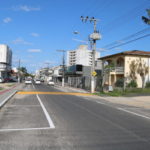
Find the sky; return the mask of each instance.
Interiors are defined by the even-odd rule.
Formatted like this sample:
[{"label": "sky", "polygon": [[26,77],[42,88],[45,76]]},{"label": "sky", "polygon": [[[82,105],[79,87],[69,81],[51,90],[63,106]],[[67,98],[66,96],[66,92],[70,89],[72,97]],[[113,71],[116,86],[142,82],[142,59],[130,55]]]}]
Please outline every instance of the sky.
[{"label": "sky", "polygon": [[[150,34],[150,25],[145,24],[142,20],[140,16],[144,16],[148,17],[146,9],[150,9],[150,0],[87,0],[19,0],[0,0],[0,44],[6,44],[12,49],[13,53],[13,65],[14,67],[18,66],[19,58],[21,61],[21,65],[27,68],[29,72],[33,72],[38,69],[49,66],[50,67],[60,65],[62,62],[62,53],[56,50],[73,50],[77,48],[80,44],[86,44],[88,40],[88,36],[93,32],[93,23],[88,22],[82,22],[79,16],[85,16],[93,17],[98,19],[97,28],[102,36],[101,40],[98,40],[96,47],[100,52],[102,57],[104,56],[124,51],[131,50],[139,50],[150,51],[150,36],[145,37],[125,45],[119,46],[118,45],[137,38]],[[147,29],[136,36],[135,36],[130,39],[129,36],[142,30]],[[117,47],[111,48],[115,45],[105,46],[115,42],[116,45],[117,43]],[[74,31],[78,31],[78,34],[74,34]]]}]

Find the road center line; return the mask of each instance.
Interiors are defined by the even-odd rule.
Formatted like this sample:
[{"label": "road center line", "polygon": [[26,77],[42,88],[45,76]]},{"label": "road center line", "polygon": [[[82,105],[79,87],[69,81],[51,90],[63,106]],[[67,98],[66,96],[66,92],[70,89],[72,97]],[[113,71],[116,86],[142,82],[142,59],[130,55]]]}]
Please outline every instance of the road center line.
[{"label": "road center line", "polygon": [[134,115],[142,117],[148,119],[150,119],[150,117],[145,116],[131,111],[127,110],[123,108],[117,108],[117,109],[125,112],[130,113]]},{"label": "road center line", "polygon": [[41,106],[46,117],[49,124],[50,128],[55,128],[54,124],[51,118],[50,117],[50,116],[46,109],[39,96],[38,95],[37,93],[36,95],[38,100]]}]

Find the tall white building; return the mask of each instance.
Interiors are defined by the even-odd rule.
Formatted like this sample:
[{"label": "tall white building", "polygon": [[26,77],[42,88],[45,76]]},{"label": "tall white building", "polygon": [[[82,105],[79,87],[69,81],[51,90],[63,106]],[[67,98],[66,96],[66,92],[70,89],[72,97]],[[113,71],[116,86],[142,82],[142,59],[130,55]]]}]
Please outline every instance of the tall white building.
[{"label": "tall white building", "polygon": [[[92,64],[92,56],[93,58],[92,53],[92,51],[88,49],[88,46],[86,45],[81,45],[75,50],[67,51],[67,66],[75,65],[79,64],[85,66],[91,66]],[[97,52],[96,50],[95,56],[95,60],[97,60],[100,56],[100,52]]]},{"label": "tall white building", "polygon": [[0,77],[6,78],[7,76],[8,78],[8,72],[12,71],[11,70],[12,60],[12,51],[11,50],[7,45],[1,44],[0,47]]}]

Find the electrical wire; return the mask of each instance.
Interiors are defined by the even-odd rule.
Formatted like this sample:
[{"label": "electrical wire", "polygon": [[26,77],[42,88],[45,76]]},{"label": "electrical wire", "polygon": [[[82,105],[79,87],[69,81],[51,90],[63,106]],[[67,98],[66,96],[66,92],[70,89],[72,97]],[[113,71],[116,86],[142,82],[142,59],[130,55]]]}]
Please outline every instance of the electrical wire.
[{"label": "electrical wire", "polygon": [[114,48],[128,44],[133,42],[147,37],[150,36],[150,34],[147,34],[145,35],[132,40],[126,42],[121,44],[119,44],[115,46],[109,48],[106,50],[110,50]]},{"label": "electrical wire", "polygon": [[149,27],[147,28],[146,28],[137,32],[126,37],[121,39],[122,40],[118,40],[116,41],[111,43],[104,46],[103,47],[103,48],[107,48],[114,45],[114,46],[118,44],[118,41],[122,41],[120,42],[124,41],[123,42],[137,36],[142,34],[150,30],[150,27]]}]

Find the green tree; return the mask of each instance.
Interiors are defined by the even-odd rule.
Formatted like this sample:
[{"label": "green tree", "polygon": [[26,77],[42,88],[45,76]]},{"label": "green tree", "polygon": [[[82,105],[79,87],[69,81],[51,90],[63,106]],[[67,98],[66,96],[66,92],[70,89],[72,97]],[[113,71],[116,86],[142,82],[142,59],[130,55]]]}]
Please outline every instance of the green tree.
[{"label": "green tree", "polygon": [[21,67],[19,68],[18,69],[18,70],[25,74],[27,73],[27,71],[26,67]]},{"label": "green tree", "polygon": [[145,78],[148,73],[149,69],[148,71],[149,68],[144,61],[143,62],[141,58],[140,57],[137,61],[133,60],[130,65],[130,75],[129,75],[132,80],[135,81],[136,81],[137,77],[136,75],[139,74],[141,78],[142,82],[142,88],[144,88],[145,84]]},{"label": "green tree", "polygon": [[142,88],[144,88],[145,84],[145,78],[148,73],[149,69],[149,68],[143,60],[143,63],[141,57],[139,61],[138,60],[137,72],[140,76],[142,81]]},{"label": "green tree", "polygon": [[131,63],[129,67],[130,69],[130,74],[129,75],[132,80],[136,80],[137,79],[136,72],[138,64],[137,64],[135,60],[131,61]]}]

